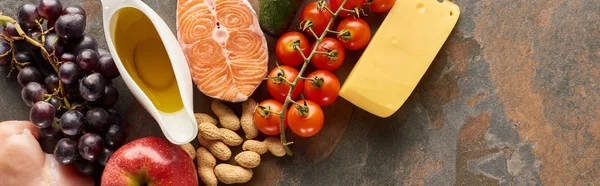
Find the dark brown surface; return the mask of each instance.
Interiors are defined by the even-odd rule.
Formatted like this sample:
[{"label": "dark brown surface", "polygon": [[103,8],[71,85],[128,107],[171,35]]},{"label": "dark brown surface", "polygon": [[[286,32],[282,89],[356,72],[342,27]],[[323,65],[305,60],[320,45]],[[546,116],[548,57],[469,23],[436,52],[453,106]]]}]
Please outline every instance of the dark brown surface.
[{"label": "dark brown surface", "polygon": [[[596,82],[600,77],[600,0],[582,1],[556,0],[538,1],[504,0],[456,0],[462,14],[455,29],[424,77],[405,105],[390,118],[379,118],[360,109],[341,99],[334,105],[326,108],[327,125],[318,136],[308,139],[294,139],[296,156],[281,158],[265,155],[261,166],[256,169],[251,185],[496,185],[591,185],[600,184],[600,115],[599,87]],[[121,81],[117,81],[121,95],[117,108],[124,116],[130,139],[138,137],[161,134],[160,129],[126,89]],[[28,111],[20,99],[20,87],[15,79],[0,78],[0,91],[0,120],[27,119]],[[100,2],[96,0],[63,0],[63,4],[79,4],[88,10],[88,32],[97,37],[102,48],[106,48],[103,37]],[[163,17],[174,31],[176,0],[144,0]],[[12,17],[23,2],[38,2],[34,0],[19,1],[0,1],[0,11]],[[343,68],[336,72],[343,80],[361,53],[350,53]],[[195,91],[196,112],[209,112],[208,98]],[[385,15],[373,15],[367,19],[375,30]],[[266,93],[261,85],[256,97],[264,100]],[[269,38],[269,48],[273,48],[274,38]]]}]

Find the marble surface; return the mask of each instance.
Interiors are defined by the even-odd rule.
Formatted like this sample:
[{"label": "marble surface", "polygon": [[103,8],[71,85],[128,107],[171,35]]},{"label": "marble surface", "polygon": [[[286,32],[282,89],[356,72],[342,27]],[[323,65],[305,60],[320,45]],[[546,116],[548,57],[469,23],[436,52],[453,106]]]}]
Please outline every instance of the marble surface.
[{"label": "marble surface", "polygon": [[[514,0],[455,0],[463,12],[456,27],[416,89],[400,110],[389,118],[380,118],[358,108],[342,99],[325,109],[327,121],[321,134],[309,139],[289,137],[296,142],[291,148],[297,153],[291,157],[278,158],[264,154],[262,165],[254,170],[255,174],[249,185],[593,185],[600,184],[600,117],[600,87],[596,82],[600,77],[600,0],[575,1],[565,0],[530,1]],[[159,128],[128,91],[119,79],[117,83],[121,97],[116,109],[123,114],[129,140],[145,136],[162,135]],[[14,77],[6,79],[6,69],[1,69],[0,76],[0,120],[27,120],[29,111],[20,99],[20,86]],[[64,5],[77,4],[85,8],[88,13],[88,25],[86,32],[96,37],[101,48],[106,48],[102,26],[100,0],[62,0]],[[176,0],[143,0],[165,19],[174,32]],[[0,4],[0,11],[13,17],[21,4],[38,0],[2,0]],[[336,73],[343,82],[361,52],[350,53],[343,67]],[[196,90],[195,97],[195,112],[209,112],[209,99]],[[386,15],[373,15],[367,18],[374,32]],[[260,100],[265,99],[265,89],[262,85],[254,97]],[[269,49],[273,50],[275,39],[268,37]],[[230,104],[239,111],[240,105]]]}]

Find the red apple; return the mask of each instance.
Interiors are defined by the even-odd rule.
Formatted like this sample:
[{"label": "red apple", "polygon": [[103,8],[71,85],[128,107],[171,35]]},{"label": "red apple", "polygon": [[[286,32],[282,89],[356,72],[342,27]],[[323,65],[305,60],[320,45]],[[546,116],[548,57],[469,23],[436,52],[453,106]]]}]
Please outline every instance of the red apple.
[{"label": "red apple", "polygon": [[163,138],[157,137],[146,137],[129,142],[117,150],[110,158],[105,167],[101,180],[101,186],[117,186],[148,185],[159,186],[163,185],[194,186],[198,186],[198,180],[193,161],[183,149]]}]

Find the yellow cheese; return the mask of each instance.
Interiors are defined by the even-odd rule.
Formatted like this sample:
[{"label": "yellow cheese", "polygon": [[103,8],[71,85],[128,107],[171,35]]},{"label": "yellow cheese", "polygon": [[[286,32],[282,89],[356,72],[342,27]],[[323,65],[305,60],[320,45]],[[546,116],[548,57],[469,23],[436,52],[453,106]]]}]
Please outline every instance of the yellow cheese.
[{"label": "yellow cheese", "polygon": [[361,108],[380,117],[388,117],[397,111],[410,95],[430,65],[457,22],[460,12],[458,6],[447,0],[441,3],[436,0],[397,0],[394,6],[374,36],[340,90],[340,96]]}]

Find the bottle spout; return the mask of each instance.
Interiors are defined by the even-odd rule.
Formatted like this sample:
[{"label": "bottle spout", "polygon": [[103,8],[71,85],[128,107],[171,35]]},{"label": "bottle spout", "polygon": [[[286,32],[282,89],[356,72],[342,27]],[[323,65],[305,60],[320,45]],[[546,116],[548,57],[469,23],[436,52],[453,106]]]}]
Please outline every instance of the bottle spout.
[{"label": "bottle spout", "polygon": [[195,118],[193,117],[190,118],[189,114],[183,109],[179,111],[174,113],[166,113],[160,112],[157,123],[158,122],[166,138],[173,143],[179,145],[183,144],[188,143],[196,138],[198,129]]}]

